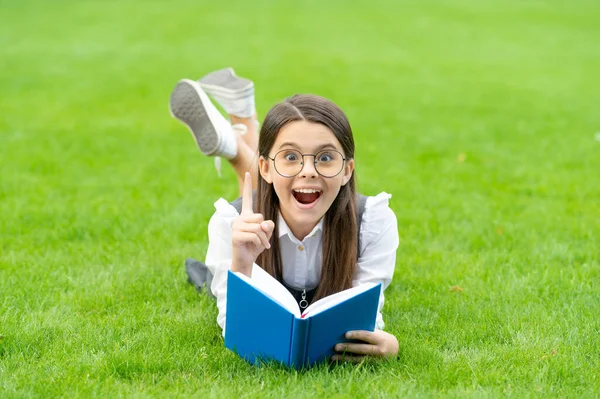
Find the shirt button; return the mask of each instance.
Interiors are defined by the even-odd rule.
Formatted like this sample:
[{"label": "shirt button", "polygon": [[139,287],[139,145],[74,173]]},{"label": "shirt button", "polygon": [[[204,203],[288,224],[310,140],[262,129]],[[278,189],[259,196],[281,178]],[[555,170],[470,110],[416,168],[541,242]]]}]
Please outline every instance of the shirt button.
[{"label": "shirt button", "polygon": [[301,244],[299,247],[298,245],[298,250],[303,251],[304,249],[304,248]]}]

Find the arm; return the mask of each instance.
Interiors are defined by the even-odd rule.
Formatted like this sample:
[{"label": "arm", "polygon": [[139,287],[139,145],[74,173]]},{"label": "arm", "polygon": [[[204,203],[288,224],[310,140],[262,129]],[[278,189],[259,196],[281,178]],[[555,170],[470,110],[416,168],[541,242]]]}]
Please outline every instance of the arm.
[{"label": "arm", "polygon": [[369,197],[366,207],[361,228],[361,255],[358,261],[357,269],[353,283],[354,287],[368,282],[382,283],[382,289],[380,297],[375,331],[349,331],[346,337],[363,341],[365,343],[345,344],[337,344],[335,350],[347,355],[334,355],[334,360],[346,360],[355,361],[360,360],[365,356],[385,357],[397,355],[398,349],[398,342],[395,336],[383,331],[384,324],[381,311],[384,303],[384,290],[388,287],[392,280],[395,268],[396,258],[396,252],[399,242],[396,216],[388,205],[390,195],[382,193],[375,197]]},{"label": "arm", "polygon": [[[217,301],[218,314],[217,318],[217,322],[222,329],[224,334],[226,318],[227,278],[227,273],[232,267],[232,224],[234,219],[238,216],[236,211],[225,199],[220,199],[215,203],[216,211],[209,221],[208,228],[209,243],[205,263],[213,274],[213,280],[210,288]],[[254,262],[251,269],[251,276],[266,272]]]},{"label": "arm", "polygon": [[217,299],[218,314],[217,322],[225,332],[225,324],[227,289],[227,273],[230,268],[234,272],[240,272],[250,277],[260,268],[254,263],[258,255],[266,248],[271,247],[269,242],[274,226],[273,221],[264,221],[261,214],[253,214],[252,209],[252,187],[249,173],[246,172],[243,196],[242,211],[239,216],[236,210],[229,204],[225,200],[221,199],[215,203],[216,211],[210,220],[208,228],[209,245],[205,262],[213,274],[213,280],[211,286],[211,290]]},{"label": "arm", "polygon": [[227,273],[231,266],[232,260],[232,232],[231,227],[234,219],[238,216],[237,212],[228,202],[223,199],[219,199],[215,204],[216,211],[211,218],[208,225],[208,235],[209,243],[205,263],[211,271],[213,275],[211,290],[217,301],[218,314],[217,318],[217,322],[224,332],[226,312]]}]

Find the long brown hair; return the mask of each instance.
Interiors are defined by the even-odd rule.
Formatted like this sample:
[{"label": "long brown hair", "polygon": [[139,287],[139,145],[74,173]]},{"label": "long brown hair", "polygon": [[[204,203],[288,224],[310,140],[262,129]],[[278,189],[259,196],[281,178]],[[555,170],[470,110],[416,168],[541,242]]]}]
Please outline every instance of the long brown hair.
[{"label": "long brown hair", "polygon": [[[351,287],[358,257],[356,205],[356,186],[354,172],[350,179],[340,190],[338,195],[324,216],[321,279],[313,301],[324,297]],[[268,157],[280,129],[290,122],[303,120],[324,125],[331,130],[341,145],[346,159],[353,159],[355,147],[351,127],[345,114],[336,104],[320,96],[298,94],[275,105],[266,116],[259,135],[259,156]],[[280,208],[279,200],[272,185],[259,177],[257,191],[256,212],[262,213],[265,219],[277,221]],[[263,251],[256,261],[262,268],[278,280],[282,280],[282,262],[278,234],[278,227],[276,223],[270,250]]]}]

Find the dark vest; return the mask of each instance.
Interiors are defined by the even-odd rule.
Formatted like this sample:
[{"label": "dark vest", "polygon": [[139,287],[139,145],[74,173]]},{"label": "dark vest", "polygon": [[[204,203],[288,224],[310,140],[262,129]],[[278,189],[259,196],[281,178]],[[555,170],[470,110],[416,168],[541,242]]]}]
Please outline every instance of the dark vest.
[{"label": "dark vest", "polygon": [[[297,301],[301,311],[302,311],[311,303],[318,288],[318,286],[310,290],[300,289],[299,288],[290,286],[284,282],[283,278],[279,280],[282,285],[284,285]],[[357,248],[360,252],[360,230],[362,221],[362,217],[364,213],[367,198],[368,197],[357,193],[356,197],[357,207]],[[239,197],[230,203],[240,214],[242,205],[242,197]],[[256,203],[256,191],[253,191],[253,203]]]}]

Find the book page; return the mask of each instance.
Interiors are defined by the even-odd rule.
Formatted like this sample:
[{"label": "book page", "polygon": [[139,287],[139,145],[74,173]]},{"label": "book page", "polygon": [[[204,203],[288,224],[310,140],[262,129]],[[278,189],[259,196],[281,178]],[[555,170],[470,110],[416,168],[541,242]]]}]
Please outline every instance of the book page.
[{"label": "book page", "polygon": [[282,306],[290,312],[296,317],[301,317],[298,304],[294,298],[286,288],[278,281],[257,265],[254,265],[252,272],[252,277],[250,278],[239,272],[234,273],[248,283]]},{"label": "book page", "polygon": [[302,315],[303,318],[315,315],[336,305],[345,301],[350,298],[355,296],[377,285],[376,283],[366,283],[359,286],[350,288],[346,290],[336,293],[321,299],[315,302],[305,309]]}]

